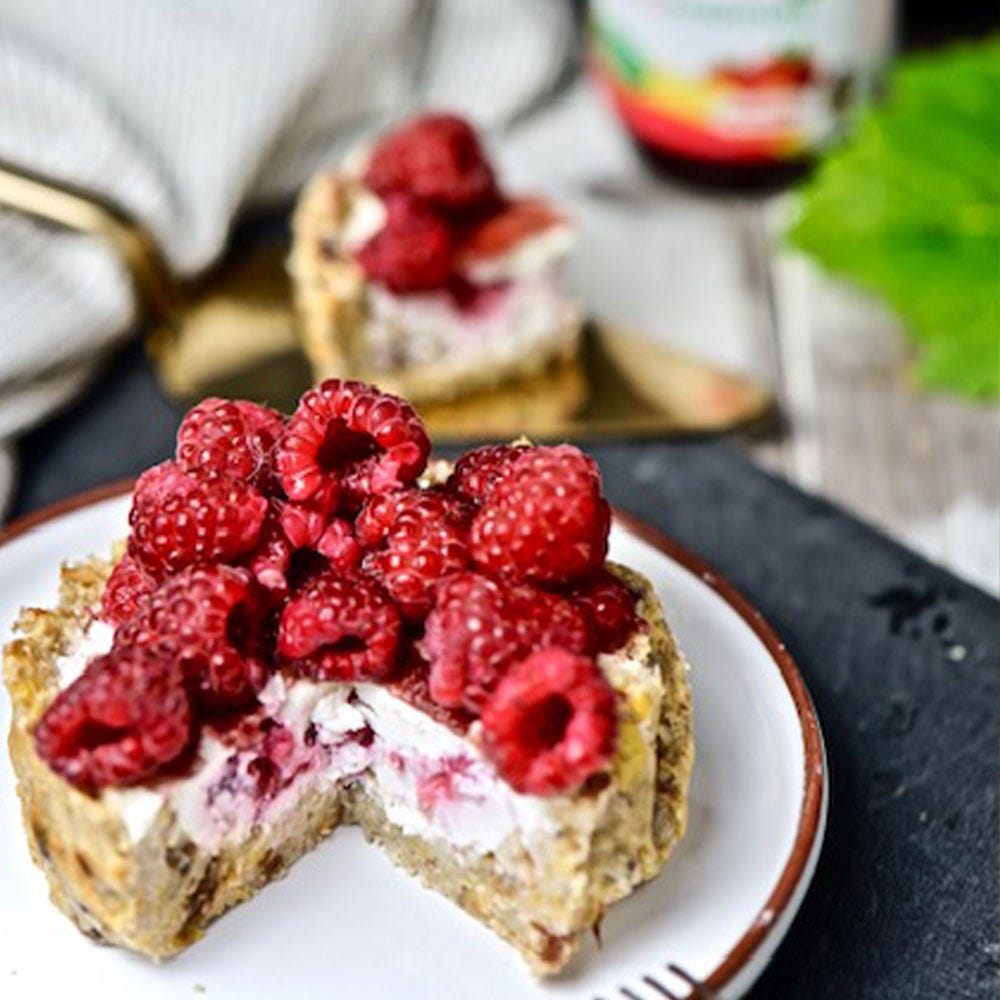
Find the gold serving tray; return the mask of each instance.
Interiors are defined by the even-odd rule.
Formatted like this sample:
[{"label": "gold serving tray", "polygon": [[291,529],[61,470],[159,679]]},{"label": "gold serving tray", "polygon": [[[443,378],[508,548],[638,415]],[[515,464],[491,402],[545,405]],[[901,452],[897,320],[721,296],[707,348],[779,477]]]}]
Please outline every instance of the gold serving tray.
[{"label": "gold serving tray", "polygon": [[[773,397],[754,381],[722,371],[653,341],[592,320],[585,328],[580,356],[545,373],[446,402],[420,407],[434,440],[443,443],[527,435],[537,440],[721,433],[760,422],[773,411]],[[267,246],[232,258],[188,297],[179,324],[160,326],[149,338],[150,351],[166,393],[187,404],[210,394],[258,399],[287,410],[312,381],[310,367],[297,335],[289,282],[284,266],[286,247]]]},{"label": "gold serving tray", "polygon": [[[287,410],[312,381],[311,368],[297,335],[289,280],[284,265],[288,247],[277,242],[235,249],[221,265],[203,278],[182,284],[172,277],[152,237],[120,210],[90,196],[0,165],[0,206],[17,209],[60,226],[94,235],[113,246],[127,265],[149,320],[148,349],[165,393],[186,405],[210,394],[257,399]],[[420,408],[433,436],[440,444],[526,435],[538,440],[721,433],[761,422],[774,411],[772,394],[751,380],[726,372],[646,338],[594,320],[585,327],[580,356],[545,373],[461,398]]]}]

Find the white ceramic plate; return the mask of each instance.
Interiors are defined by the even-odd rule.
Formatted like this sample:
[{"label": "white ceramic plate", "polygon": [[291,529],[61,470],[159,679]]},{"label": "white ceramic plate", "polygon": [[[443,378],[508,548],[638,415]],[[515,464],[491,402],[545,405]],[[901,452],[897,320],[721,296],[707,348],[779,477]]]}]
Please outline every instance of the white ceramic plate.
[{"label": "white ceramic plate", "polygon": [[[662,875],[608,912],[601,930],[602,948],[590,941],[566,975],[538,985],[515,953],[464,913],[395,869],[353,829],[344,829],[294,867],[288,876],[216,923],[201,942],[160,967],[125,952],[94,946],[48,903],[44,879],[31,863],[22,830],[9,759],[0,754],[0,995],[10,1000],[71,995],[75,1000],[155,1000],[204,994],[211,1000],[314,997],[377,1000],[515,1000],[609,1000],[613,997],[662,998],[644,976],[685,997],[687,988],[665,968],[675,962],[733,999],[744,993],[766,964],[794,916],[816,864],[825,820],[827,783],[820,731],[808,696],[791,660],[757,613],[726,584],[677,547],[629,518],[617,517],[610,554],[652,578],[692,669],[697,753],[689,833]],[[19,606],[52,604],[59,561],[103,552],[125,532],[127,499],[110,489],[71,501],[11,529],[0,552],[0,627],[5,642]],[[0,696],[0,730],[9,726],[9,700]]]}]

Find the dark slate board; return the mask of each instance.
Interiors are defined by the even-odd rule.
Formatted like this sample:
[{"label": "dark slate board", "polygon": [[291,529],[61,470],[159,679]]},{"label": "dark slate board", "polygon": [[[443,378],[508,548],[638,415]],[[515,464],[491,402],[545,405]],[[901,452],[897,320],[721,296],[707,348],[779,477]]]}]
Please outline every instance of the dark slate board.
[{"label": "dark slate board", "polygon": [[[998,852],[998,779],[1000,775],[1000,617],[997,602],[895,544],[835,508],[757,470],[726,443],[595,445],[612,501],[661,528],[704,557],[748,595],[782,636],[802,669],[822,719],[833,778],[828,838],[817,876],[795,926],[752,995],[752,1000],[906,1000],[944,996],[957,1000],[992,1000],[998,995],[1000,906]],[[137,347],[120,357],[85,402],[24,439],[22,482],[15,513],[22,513],[91,486],[139,471],[168,453],[180,413],[160,395]]]}]

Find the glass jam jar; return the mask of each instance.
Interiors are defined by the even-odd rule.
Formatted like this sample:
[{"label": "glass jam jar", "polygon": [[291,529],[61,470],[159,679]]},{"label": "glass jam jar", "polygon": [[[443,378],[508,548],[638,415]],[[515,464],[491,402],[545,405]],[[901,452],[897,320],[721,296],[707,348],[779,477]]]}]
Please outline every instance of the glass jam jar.
[{"label": "glass jam jar", "polygon": [[871,89],[891,49],[893,33],[893,0],[591,0],[588,61],[592,73],[642,151],[661,169],[697,182],[738,188],[777,187],[803,174],[816,156],[842,129],[848,109]]}]

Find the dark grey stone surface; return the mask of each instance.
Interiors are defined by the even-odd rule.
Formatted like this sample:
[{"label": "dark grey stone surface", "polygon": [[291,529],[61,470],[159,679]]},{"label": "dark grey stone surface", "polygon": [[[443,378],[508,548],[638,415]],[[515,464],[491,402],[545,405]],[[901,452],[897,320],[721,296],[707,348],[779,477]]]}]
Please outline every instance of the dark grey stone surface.
[{"label": "dark grey stone surface", "polygon": [[[753,1000],[911,1000],[927,997],[990,1000],[998,995],[1000,894],[998,890],[998,780],[1000,772],[1000,604],[881,536],[838,510],[757,470],[726,443],[605,445],[594,446],[612,499],[699,553],[747,594],[782,636],[801,667],[822,719],[830,760],[833,793],[827,841],[817,876],[799,918],[768,971],[751,995]],[[15,511],[20,514],[93,485],[136,472],[167,455],[181,412],[162,398],[136,347],[118,359],[84,402],[25,439],[22,450],[23,480]]]}]

